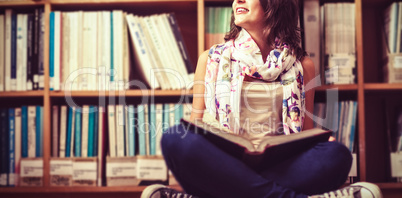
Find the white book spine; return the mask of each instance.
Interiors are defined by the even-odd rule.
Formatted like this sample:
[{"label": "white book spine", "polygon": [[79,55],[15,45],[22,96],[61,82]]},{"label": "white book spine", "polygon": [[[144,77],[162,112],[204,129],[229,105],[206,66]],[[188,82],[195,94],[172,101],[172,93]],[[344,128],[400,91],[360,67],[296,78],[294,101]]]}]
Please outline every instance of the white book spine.
[{"label": "white book spine", "polygon": [[55,14],[54,27],[54,75],[53,79],[50,79],[50,88],[53,88],[53,90],[60,90],[60,73],[61,47],[60,48],[61,41],[61,12],[59,11],[55,11],[54,14]]},{"label": "white book spine", "polygon": [[65,157],[66,147],[66,142],[67,120],[67,116],[68,110],[67,112],[67,107],[68,106],[65,105],[61,106],[60,115],[60,131],[59,148],[59,157],[63,158]]},{"label": "white book spine", "polygon": [[156,138],[156,155],[162,155],[162,152],[160,142],[162,137],[163,131],[163,125],[162,127],[163,121],[163,104],[159,104],[161,103],[157,104],[156,105],[156,121],[155,126]]},{"label": "white book spine", "polygon": [[183,118],[190,120],[190,118],[192,110],[192,103],[183,103]]},{"label": "white book spine", "polygon": [[110,157],[115,157],[117,156],[116,147],[116,134],[115,117],[115,106],[113,105],[108,105],[108,114],[109,134],[109,151]]},{"label": "white book spine", "polygon": [[4,52],[5,52],[4,56],[5,64],[5,91],[11,91],[11,34],[12,25],[11,24],[13,11],[10,9],[6,9],[5,12],[5,47]]},{"label": "white book spine", "polygon": [[[69,37],[70,35],[69,44],[69,49],[65,49],[69,51],[68,54],[69,63],[68,67],[68,76],[64,86],[65,90],[77,90],[78,88],[77,83],[77,78],[74,77],[77,75],[73,75],[71,74],[76,74],[78,67],[79,63],[78,58],[78,36],[80,32],[78,26],[78,12],[70,12],[66,14],[69,21],[68,22],[70,27],[69,30]],[[63,21],[63,23],[67,22],[68,21]]]},{"label": "white book spine", "polygon": [[87,157],[88,155],[88,138],[89,120],[89,107],[88,105],[84,105],[82,109],[82,127],[81,152],[81,156],[83,157]]},{"label": "white book spine", "polygon": [[70,58],[69,60],[70,54],[70,27],[70,21],[69,16],[70,16],[67,12],[63,12],[62,15],[62,50],[61,54],[62,58],[61,57],[62,61],[61,81],[60,85],[62,90],[71,90],[71,89],[68,85],[66,89],[66,84],[68,77],[70,73],[69,68],[70,70]]},{"label": "white book spine", "polygon": [[36,155],[36,113],[36,106],[28,106],[28,157],[35,157]]},{"label": "white book spine", "polygon": [[98,115],[98,154],[97,152],[98,160],[98,186],[102,186],[102,169],[103,153],[103,139],[104,123],[104,117],[103,119],[105,109],[104,108],[103,106],[99,106]]},{"label": "white book spine", "polygon": [[59,146],[58,142],[59,136],[58,124],[59,112],[59,108],[57,105],[53,105],[52,110],[52,146],[52,157],[58,157],[58,150]]},{"label": "white book spine", "polygon": [[124,46],[123,35],[123,20],[124,18],[123,11],[119,10],[113,10],[113,59],[114,77],[115,89],[120,89],[122,84],[120,83],[123,79],[123,50]]},{"label": "white book spine", "polygon": [[84,52],[83,59],[84,61],[83,66],[85,74],[82,74],[83,79],[82,83],[83,89],[88,90],[96,90],[97,88],[96,78],[97,58],[97,20],[98,12],[84,12],[83,31],[83,54]]},{"label": "white book spine", "polygon": [[5,62],[4,56],[5,52],[5,42],[5,21],[4,23],[5,18],[4,15],[0,15],[0,91],[4,91],[5,87],[4,85],[5,81],[5,64],[4,66]]},{"label": "white book spine", "polygon": [[124,131],[125,129],[125,153],[126,155],[124,156],[129,156],[129,116],[128,118],[129,114],[129,108],[130,107],[126,106],[124,108],[124,117],[125,123],[124,127],[125,125]]},{"label": "white book spine", "polygon": [[149,119],[149,106],[148,104],[144,104],[144,116],[145,120],[144,118],[145,132],[145,139],[146,151],[146,155],[150,155],[150,135],[149,122],[150,124]]},{"label": "white book spine", "polygon": [[22,133],[21,135],[22,121],[21,108],[15,108],[15,170],[15,175],[14,181],[15,186],[19,186],[20,164],[21,154],[21,147]]},{"label": "white book spine", "polygon": [[122,105],[116,105],[116,136],[117,152],[117,156],[121,157],[124,156],[125,156],[125,145],[124,134],[125,134],[124,130],[125,126],[124,112],[124,106]]},{"label": "white book spine", "polygon": [[76,21],[77,32],[76,30],[77,36],[77,48],[73,48],[72,50],[76,49],[75,53],[77,53],[77,67],[75,68],[78,73],[77,75],[79,75],[73,80],[76,80],[76,90],[85,90],[85,86],[82,85],[82,83],[84,75],[82,74],[81,73],[84,66],[83,57],[84,51],[83,28],[83,11],[79,11],[75,13],[77,18]]},{"label": "white book spine", "polygon": [[124,43],[123,52],[123,75],[122,77],[124,85],[123,84],[123,89],[129,89],[129,86],[128,81],[129,83],[130,66],[129,47],[127,25],[127,21],[126,19],[127,13],[124,13],[123,22],[123,45]]}]

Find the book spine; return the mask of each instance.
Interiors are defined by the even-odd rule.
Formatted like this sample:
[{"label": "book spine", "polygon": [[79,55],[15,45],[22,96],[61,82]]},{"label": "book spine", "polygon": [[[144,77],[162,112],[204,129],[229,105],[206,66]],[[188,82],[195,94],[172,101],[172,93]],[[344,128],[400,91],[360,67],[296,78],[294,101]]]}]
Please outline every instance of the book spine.
[{"label": "book spine", "polygon": [[146,155],[146,141],[145,134],[146,136],[145,123],[145,105],[143,104],[137,106],[138,126],[138,137],[139,151],[139,155]]},{"label": "book spine", "polygon": [[174,13],[169,13],[168,16],[169,22],[175,36],[177,44],[180,50],[181,54],[186,66],[187,72],[189,74],[194,73],[194,66],[188,54],[188,51],[186,46],[182,35]]},{"label": "book spine", "polygon": [[13,10],[9,9],[5,9],[5,36],[4,40],[5,44],[4,55],[4,69],[5,73],[4,77],[5,83],[4,81],[5,91],[11,91],[11,51],[12,53],[11,45],[12,39],[11,41],[12,35],[12,20]]},{"label": "book spine", "polygon": [[54,72],[55,62],[55,28],[56,30],[55,23],[55,12],[50,12],[49,21],[50,29],[50,31],[49,36],[50,34],[49,41],[49,80],[50,80],[49,84],[50,90],[54,90],[54,80],[55,76]]},{"label": "book spine", "polygon": [[15,108],[15,163],[14,168],[15,172],[14,177],[14,182],[15,186],[19,186],[19,178],[20,168],[21,150],[21,119],[22,121],[21,112],[21,108]]},{"label": "book spine", "polygon": [[135,112],[134,107],[133,105],[129,105],[128,108],[128,123],[127,121],[129,133],[128,134],[128,139],[129,149],[128,156],[135,156]]},{"label": "book spine", "polygon": [[125,151],[124,128],[124,106],[122,105],[116,105],[116,122],[115,120],[116,126],[116,140],[117,152],[117,156],[125,156]]},{"label": "book spine", "polygon": [[11,78],[10,82],[11,86],[11,91],[16,91],[17,89],[17,62],[16,64],[17,59],[16,55],[17,53],[16,48],[17,50],[17,15],[15,14],[12,15],[11,26]]},{"label": "book spine", "polygon": [[110,64],[109,77],[110,75],[109,84],[109,88],[110,90],[114,90],[115,86],[115,82],[114,75],[115,74],[114,67],[115,67],[114,64],[115,60],[114,62],[114,44],[115,46],[114,41],[114,33],[113,28],[114,30],[114,25],[113,12],[110,12],[110,48]]},{"label": "book spine", "polygon": [[144,123],[145,129],[144,134],[145,138],[145,142],[144,142],[146,150],[146,155],[150,155],[150,135],[149,131],[150,133],[149,126],[149,108],[148,104],[144,104]]},{"label": "book spine", "polygon": [[8,169],[9,163],[9,150],[8,145],[9,141],[8,116],[8,110],[5,108],[1,109],[0,110],[0,119],[1,123],[0,134],[1,143],[0,148],[1,148],[0,152],[1,158],[0,166],[1,164],[0,175],[0,186],[7,186],[8,182],[8,175],[9,167]]},{"label": "book spine", "polygon": [[32,44],[33,50],[33,54],[31,59],[32,65],[32,72],[33,90],[38,90],[39,88],[39,61],[38,54],[39,56],[39,35],[40,31],[39,20],[39,15],[40,9],[35,9],[34,13],[33,32],[33,46]]},{"label": "book spine", "polygon": [[0,52],[0,73],[0,91],[4,91],[5,89],[4,82],[5,84],[5,56],[4,58],[5,52],[5,31],[5,16],[2,14],[0,14]]},{"label": "book spine", "polygon": [[108,114],[109,132],[109,151],[110,157],[115,157],[117,156],[116,139],[116,134],[115,117],[115,106],[113,105],[108,105]]},{"label": "book spine", "polygon": [[27,61],[26,80],[26,90],[33,90],[33,74],[32,67],[33,62],[34,40],[34,15],[35,14],[31,13],[27,15],[28,19],[27,26],[28,24],[27,31]]},{"label": "book spine", "polygon": [[59,113],[58,107],[57,105],[53,105],[52,110],[52,156],[54,157],[58,157],[58,150],[59,146],[58,142],[59,136],[59,129],[58,125]]},{"label": "book spine", "polygon": [[155,154],[158,155],[162,155],[162,152],[160,142],[162,137],[163,131],[163,104],[156,104],[155,111],[156,116],[155,117],[155,143],[156,141],[155,150]]},{"label": "book spine", "polygon": [[99,115],[98,110],[100,109],[95,106],[93,109],[93,119],[94,125],[93,123],[94,128],[93,133],[93,142],[92,140],[93,148],[92,150],[93,156],[98,156],[98,140],[100,135],[99,134]]},{"label": "book spine", "polygon": [[15,186],[15,180],[14,182],[15,176],[15,132],[15,109],[13,108],[9,108],[9,152],[8,167],[9,165],[8,176],[8,186]]},{"label": "book spine", "polygon": [[124,124],[125,128],[124,127],[125,135],[124,134],[125,141],[125,156],[129,156],[129,145],[130,147],[129,142],[129,117],[128,112],[129,114],[128,110],[129,110],[128,106],[124,106],[124,112],[125,126]]},{"label": "book spine", "polygon": [[36,110],[36,106],[28,106],[28,157],[36,157],[36,126],[36,114],[37,116]]},{"label": "book spine", "polygon": [[81,141],[82,135],[81,122],[81,112],[83,111],[82,108],[76,108],[75,115],[75,136],[75,142],[74,147],[75,147],[74,151],[75,157],[81,157],[82,152],[81,151],[81,145],[82,139]]},{"label": "book spine", "polygon": [[357,111],[357,107],[358,105],[357,101],[353,101],[353,113],[351,122],[351,126],[350,141],[349,149],[352,153],[353,151],[354,144],[355,139],[356,127]]},{"label": "book spine", "polygon": [[[68,157],[72,157],[71,152],[71,151],[73,148],[71,146],[71,141],[74,141],[71,136],[72,136],[73,132],[73,128],[75,127],[73,123],[74,122],[73,120],[75,116],[75,114],[74,107],[69,107],[68,110],[68,117],[67,126],[65,125],[61,125],[62,127],[62,135],[60,141],[61,142],[62,142],[60,150],[62,151],[63,149],[62,149],[64,146],[64,156],[61,153],[60,157]],[[66,114],[67,112],[67,106],[64,106],[61,108],[65,107],[66,109]],[[62,117],[62,121],[64,122],[64,120]],[[64,139],[66,140],[61,140]]]},{"label": "book spine", "polygon": [[106,141],[105,118],[105,110],[103,106],[99,106],[98,121],[99,127],[98,150],[98,186],[103,186],[103,171],[104,159],[106,147]]},{"label": "book spine", "polygon": [[45,24],[45,19],[43,10],[42,7],[39,11],[39,19],[38,34],[39,38],[38,43],[39,48],[38,49],[38,86],[40,90],[43,90],[44,88],[44,44]]},{"label": "book spine", "polygon": [[40,106],[36,106],[36,115],[35,119],[36,129],[36,145],[35,143],[36,149],[35,156],[38,157],[42,157],[43,155],[43,138],[42,121],[42,114],[43,116],[42,107]]},{"label": "book spine", "polygon": [[70,150],[71,148],[69,142],[71,142],[71,133],[72,129],[74,126],[72,123],[73,113],[74,115],[73,107],[68,108],[66,105],[62,105],[61,107],[60,120],[60,128],[59,157],[63,158],[66,157],[70,157]]},{"label": "book spine", "polygon": [[149,137],[150,151],[150,155],[156,155],[156,119],[156,105],[154,104],[150,104],[149,107]]},{"label": "book spine", "polygon": [[54,18],[54,39],[53,43],[54,47],[54,53],[53,62],[54,60],[53,67],[53,80],[51,81],[53,86],[53,90],[60,90],[60,81],[61,61],[61,34],[61,29],[62,25],[61,18],[61,12],[59,11],[55,11]]},{"label": "book spine", "polygon": [[89,157],[93,157],[94,155],[94,129],[95,125],[94,114],[94,106],[89,106],[88,119],[88,133],[87,150],[87,156]]},{"label": "book spine", "polygon": [[167,103],[165,103],[163,107],[163,117],[162,130],[165,131],[170,127],[170,105]]},{"label": "book spine", "polygon": [[82,110],[83,110],[82,114],[82,118],[81,139],[81,156],[84,157],[88,157],[88,145],[89,123],[89,105],[84,105]]},{"label": "book spine", "polygon": [[28,157],[28,107],[26,106],[22,106],[21,109],[21,146],[21,156],[24,158]]}]

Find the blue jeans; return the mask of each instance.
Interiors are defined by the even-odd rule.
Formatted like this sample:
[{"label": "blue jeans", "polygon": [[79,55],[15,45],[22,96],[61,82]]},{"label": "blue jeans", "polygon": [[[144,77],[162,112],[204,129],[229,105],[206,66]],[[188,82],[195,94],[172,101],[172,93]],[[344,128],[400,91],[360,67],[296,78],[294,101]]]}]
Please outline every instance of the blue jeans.
[{"label": "blue jeans", "polygon": [[168,167],[172,172],[176,179],[187,193],[204,198],[211,198],[216,197],[223,198],[227,197],[229,198],[240,197],[244,198],[289,197],[307,197],[307,195],[318,194],[339,188],[346,180],[351,166],[352,160],[351,153],[346,147],[339,143],[335,142],[325,142],[319,143],[308,150],[302,151],[286,160],[276,163],[274,158],[265,170],[257,172],[238,159],[233,157],[220,149],[202,136],[184,128],[183,125],[177,125],[164,132],[161,143],[163,153]]}]

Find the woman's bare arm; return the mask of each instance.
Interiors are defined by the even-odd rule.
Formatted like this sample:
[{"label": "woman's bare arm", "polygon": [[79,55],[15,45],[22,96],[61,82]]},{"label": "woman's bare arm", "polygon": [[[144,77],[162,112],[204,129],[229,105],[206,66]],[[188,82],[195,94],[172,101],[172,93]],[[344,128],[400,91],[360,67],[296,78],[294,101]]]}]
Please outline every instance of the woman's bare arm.
[{"label": "woman's bare arm", "polygon": [[196,69],[194,78],[193,95],[193,102],[191,115],[190,120],[194,120],[198,118],[202,118],[205,107],[204,96],[205,87],[204,82],[206,70],[207,61],[208,57],[208,51],[204,51],[199,57]]},{"label": "woman's bare arm", "polygon": [[[314,64],[310,58],[306,57],[302,59],[303,74],[304,74],[303,78],[305,87],[315,76],[315,69]],[[314,88],[316,86],[308,86],[310,87],[314,87],[305,92],[305,102],[306,112],[313,114],[314,108]],[[311,117],[310,117],[305,114],[305,118],[303,126],[303,130],[305,130],[313,128],[313,121]]]}]

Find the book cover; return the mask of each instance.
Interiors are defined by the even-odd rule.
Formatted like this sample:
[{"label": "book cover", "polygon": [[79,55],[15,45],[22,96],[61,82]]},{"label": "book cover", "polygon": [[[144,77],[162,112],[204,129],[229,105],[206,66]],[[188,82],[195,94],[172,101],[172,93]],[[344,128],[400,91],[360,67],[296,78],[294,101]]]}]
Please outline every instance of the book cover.
[{"label": "book cover", "polygon": [[17,14],[12,14],[11,19],[11,71],[10,86],[10,90],[13,91],[17,91],[17,48]]},{"label": "book cover", "polygon": [[60,140],[59,157],[70,157],[71,152],[72,148],[70,142],[75,140],[72,137],[74,126],[73,122],[75,117],[74,107],[68,107],[64,104],[62,107],[61,105],[60,125]]},{"label": "book cover", "polygon": [[11,47],[12,39],[11,41],[12,33],[12,17],[14,13],[12,9],[6,9],[5,12],[4,27],[5,31],[4,36],[4,82],[4,90],[7,91],[11,91],[11,54],[12,50]]},{"label": "book cover", "polygon": [[28,106],[22,106],[21,109],[21,123],[22,121],[21,128],[21,154],[22,158],[24,158],[28,157]]},{"label": "book cover", "polygon": [[124,109],[124,105],[116,105],[116,117],[115,115],[116,121],[115,120],[116,128],[116,137],[117,155],[118,157],[122,157],[125,156],[125,128]]},{"label": "book cover", "polygon": [[92,152],[92,156],[98,156],[98,147],[99,129],[99,124],[98,115],[99,117],[98,108],[95,106],[93,106],[93,126],[93,138],[92,142],[93,146]]},{"label": "book cover", "polygon": [[101,106],[99,106],[98,121],[98,126],[99,124],[98,130],[99,132],[98,145],[98,186],[103,186],[104,182],[103,176],[104,169],[105,159],[107,147],[106,140],[106,124],[105,107]]},{"label": "book cover", "polygon": [[231,131],[224,127],[216,120],[212,116],[204,115],[203,120],[193,121],[181,119],[181,123],[186,127],[192,129],[191,131],[197,134],[202,135],[207,139],[220,148],[231,155],[241,160],[245,160],[248,165],[255,168],[261,168],[256,164],[267,164],[265,163],[258,163],[262,161],[268,161],[273,159],[278,160],[283,160],[292,155],[297,151],[301,151],[310,147],[316,143],[321,142],[328,141],[328,139],[332,133],[331,131],[317,128],[312,129],[301,132],[288,135],[266,136],[262,139],[260,144],[255,146],[251,142],[251,141],[239,135],[233,134]]},{"label": "book cover", "polygon": [[40,90],[43,90],[44,88],[44,47],[45,23],[45,19],[44,12],[43,8],[40,8],[39,11],[39,25],[38,32],[39,30],[38,51],[38,86]]},{"label": "book cover", "polygon": [[27,50],[28,44],[27,45],[28,40],[27,27],[28,29],[28,15],[26,14],[17,14],[17,27],[16,34],[17,32],[16,41],[16,81],[17,91],[25,91],[28,89],[26,88],[27,82],[27,64],[28,60],[27,58],[28,52]]},{"label": "book cover", "polygon": [[33,32],[32,35],[33,45],[32,43],[33,49],[31,61],[33,63],[31,64],[32,70],[32,75],[33,75],[32,79],[33,83],[32,88],[34,90],[38,90],[39,88],[39,41],[40,27],[40,23],[39,19],[40,9],[35,9],[34,12]]},{"label": "book cover", "polygon": [[34,39],[34,15],[33,13],[29,13],[27,16],[27,57],[26,84],[26,90],[33,90],[33,71],[32,66],[33,68],[34,44],[35,46]]},{"label": "book cover", "polygon": [[49,84],[50,90],[54,90],[54,81],[55,75],[54,71],[55,63],[55,33],[56,29],[55,18],[55,12],[50,12],[49,19],[50,32],[49,35],[49,80],[50,80]]},{"label": "book cover", "polygon": [[164,111],[163,108],[163,104],[159,103],[157,104],[155,104],[155,127],[154,125],[155,129],[155,154],[158,155],[162,155],[162,151],[160,143],[164,129],[163,131],[163,115]]}]

